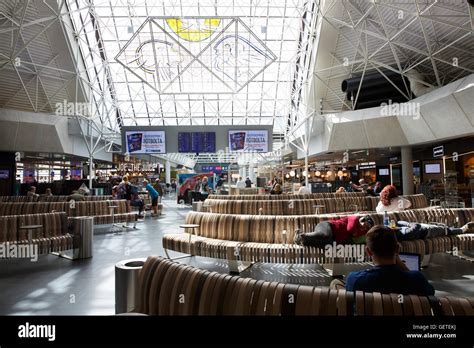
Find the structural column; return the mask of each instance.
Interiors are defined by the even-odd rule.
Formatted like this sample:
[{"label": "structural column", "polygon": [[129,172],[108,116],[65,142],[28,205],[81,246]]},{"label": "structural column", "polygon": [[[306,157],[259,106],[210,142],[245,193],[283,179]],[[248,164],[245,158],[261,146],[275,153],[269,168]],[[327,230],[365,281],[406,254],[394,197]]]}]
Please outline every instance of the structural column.
[{"label": "structural column", "polygon": [[412,148],[408,146],[406,147],[402,147],[401,150],[402,175],[402,181],[403,185],[402,192],[405,196],[406,195],[414,194],[413,170],[413,161]]},{"label": "structural column", "polygon": [[256,179],[254,171],[255,167],[253,161],[250,161],[249,164],[249,177],[252,182],[256,184]]},{"label": "structural column", "polygon": [[89,158],[89,188],[92,192],[93,184],[94,171],[93,156],[93,147],[94,149],[93,134],[92,122],[93,121],[89,120],[89,131],[90,139]]},{"label": "structural column", "polygon": [[171,170],[170,161],[168,160],[166,160],[165,165],[165,183],[171,183]]}]

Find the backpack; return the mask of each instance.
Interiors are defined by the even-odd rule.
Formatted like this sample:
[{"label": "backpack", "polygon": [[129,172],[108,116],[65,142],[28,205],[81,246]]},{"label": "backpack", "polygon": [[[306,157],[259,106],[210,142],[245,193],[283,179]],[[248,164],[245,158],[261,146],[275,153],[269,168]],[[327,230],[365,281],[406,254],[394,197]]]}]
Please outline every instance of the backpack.
[{"label": "backpack", "polygon": [[125,199],[126,197],[127,191],[127,187],[125,187],[129,185],[121,184],[118,187],[117,191],[117,195],[118,199]]}]

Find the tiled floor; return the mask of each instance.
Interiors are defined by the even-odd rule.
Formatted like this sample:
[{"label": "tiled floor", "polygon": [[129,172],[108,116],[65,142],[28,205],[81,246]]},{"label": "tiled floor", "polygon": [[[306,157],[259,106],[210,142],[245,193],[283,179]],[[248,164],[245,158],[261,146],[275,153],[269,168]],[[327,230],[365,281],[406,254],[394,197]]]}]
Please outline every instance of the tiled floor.
[{"label": "tiled floor", "polygon": [[[0,260],[0,315],[110,315],[115,313],[115,280],[114,275],[116,263],[122,260],[153,255],[165,255],[161,243],[163,233],[181,233],[178,225],[183,222],[189,208],[178,207],[171,198],[170,200],[164,200],[164,214],[158,218],[147,217],[144,223],[139,225],[139,230],[115,234],[97,230],[94,239],[94,256],[90,259],[79,261],[71,261],[50,255],[40,257],[36,263],[25,260]],[[437,254],[432,257],[430,267],[423,272],[433,284],[439,295],[473,296],[474,290],[474,263],[458,259],[446,254]],[[171,256],[179,254],[170,252]],[[187,258],[180,261],[185,262]]]}]

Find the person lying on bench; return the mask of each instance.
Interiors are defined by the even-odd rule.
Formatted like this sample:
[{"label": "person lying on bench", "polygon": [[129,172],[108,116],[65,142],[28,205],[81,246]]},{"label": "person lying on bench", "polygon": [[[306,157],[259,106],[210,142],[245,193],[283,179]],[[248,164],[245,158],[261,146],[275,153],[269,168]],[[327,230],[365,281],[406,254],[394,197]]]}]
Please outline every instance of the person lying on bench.
[{"label": "person lying on bench", "polygon": [[360,244],[365,242],[365,236],[368,231],[375,224],[370,216],[357,216],[353,215],[318,223],[313,232],[299,234],[295,235],[294,243],[303,246],[310,246],[319,248],[323,248],[328,244],[332,244],[334,241],[339,244],[346,244],[355,243]]},{"label": "person lying on bench", "polygon": [[400,247],[394,230],[381,225],[377,225],[370,229],[366,236],[366,252],[372,259],[375,267],[362,271],[349,273],[345,283],[339,279],[335,279],[331,282],[330,289],[342,289],[344,288],[348,291],[378,292],[386,294],[393,293],[407,295],[430,296],[434,295],[435,291],[433,287],[419,271],[410,271],[401,260],[398,254]]},{"label": "person lying on bench", "polygon": [[415,223],[403,221],[396,222],[397,228],[395,229],[397,238],[400,241],[420,239],[432,238],[440,236],[451,235],[455,235],[465,233],[474,233],[474,222],[469,222],[461,227],[449,227],[443,224],[435,224]]}]

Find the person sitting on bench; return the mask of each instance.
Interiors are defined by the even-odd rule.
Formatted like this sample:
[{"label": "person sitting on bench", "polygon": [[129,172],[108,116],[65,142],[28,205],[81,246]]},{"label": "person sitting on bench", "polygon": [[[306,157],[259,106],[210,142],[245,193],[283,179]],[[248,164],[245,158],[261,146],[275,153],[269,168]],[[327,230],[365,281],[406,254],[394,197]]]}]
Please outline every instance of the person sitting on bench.
[{"label": "person sitting on bench", "polygon": [[394,293],[395,294],[426,296],[431,296],[435,294],[434,288],[419,271],[410,271],[401,260],[398,254],[400,248],[396,236],[395,231],[387,227],[381,225],[377,225],[370,229],[366,236],[366,252],[372,259],[375,267],[362,271],[349,273],[345,283],[339,279],[335,279],[331,282],[330,289],[341,289],[345,288],[348,291],[378,292],[386,294]]},{"label": "person sitting on bench", "polygon": [[324,249],[325,245],[332,244],[334,241],[339,244],[344,244],[355,243],[360,244],[365,242],[365,235],[374,224],[373,219],[369,216],[358,216],[354,215],[321,222],[317,224],[313,232],[297,234],[293,243],[304,246],[310,246]]}]

